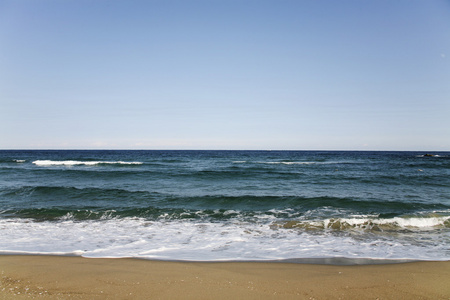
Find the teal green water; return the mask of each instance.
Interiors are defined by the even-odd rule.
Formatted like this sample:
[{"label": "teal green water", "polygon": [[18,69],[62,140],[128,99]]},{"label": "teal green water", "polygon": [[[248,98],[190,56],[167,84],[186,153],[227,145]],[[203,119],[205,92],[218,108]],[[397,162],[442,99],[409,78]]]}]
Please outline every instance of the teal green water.
[{"label": "teal green water", "polygon": [[150,258],[201,260],[246,259],[284,259],[308,257],[326,257],[450,259],[450,152],[441,152],[428,156],[420,152],[273,151],[0,151],[0,229],[5,233],[0,240],[0,250],[4,253],[75,253],[85,256],[126,256]]}]

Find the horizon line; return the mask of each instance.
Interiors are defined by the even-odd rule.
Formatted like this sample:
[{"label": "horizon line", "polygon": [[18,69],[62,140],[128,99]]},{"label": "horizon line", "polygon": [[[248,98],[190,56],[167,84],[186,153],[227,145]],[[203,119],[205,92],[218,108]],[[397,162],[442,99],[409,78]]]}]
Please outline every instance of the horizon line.
[{"label": "horizon line", "polygon": [[194,149],[138,149],[116,148],[118,149],[110,148],[60,148],[9,148],[5,149],[1,148],[0,151],[255,151],[276,152],[303,151],[316,152],[320,151],[339,152],[337,151],[344,152],[450,152],[450,150],[388,150],[348,149],[332,149],[334,150],[326,149],[200,149],[202,148]]}]

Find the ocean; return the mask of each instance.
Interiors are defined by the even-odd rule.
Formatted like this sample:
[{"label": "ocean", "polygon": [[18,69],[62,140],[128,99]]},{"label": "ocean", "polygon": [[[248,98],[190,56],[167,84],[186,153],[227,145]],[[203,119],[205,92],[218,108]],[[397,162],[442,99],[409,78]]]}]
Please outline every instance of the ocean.
[{"label": "ocean", "polygon": [[32,254],[114,258],[123,257],[164,260],[209,261],[303,261],[318,259],[429,260],[450,260],[450,152],[433,152],[431,156],[424,152],[306,151],[183,151],[25,150],[1,150],[0,158],[0,254]]}]

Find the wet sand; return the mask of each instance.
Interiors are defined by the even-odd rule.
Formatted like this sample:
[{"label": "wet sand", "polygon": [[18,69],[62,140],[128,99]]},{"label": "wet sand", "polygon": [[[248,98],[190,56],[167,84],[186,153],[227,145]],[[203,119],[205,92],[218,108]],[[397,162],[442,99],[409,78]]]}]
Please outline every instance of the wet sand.
[{"label": "wet sand", "polygon": [[394,264],[344,266],[340,265],[324,265],[284,263],[230,262],[223,263],[175,262],[128,259],[92,259],[76,257],[41,256],[16,256],[2,255],[0,259],[0,299],[202,299],[396,299],[450,299],[450,261],[442,262],[418,262]]}]

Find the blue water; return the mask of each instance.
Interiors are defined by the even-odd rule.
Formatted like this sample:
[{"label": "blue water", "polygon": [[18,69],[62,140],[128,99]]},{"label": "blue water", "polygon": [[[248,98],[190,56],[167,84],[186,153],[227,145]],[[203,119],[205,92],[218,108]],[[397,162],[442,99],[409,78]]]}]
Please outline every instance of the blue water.
[{"label": "blue water", "polygon": [[272,151],[37,151],[0,151],[0,253],[14,253],[79,255],[87,257],[134,257],[154,259],[207,260],[265,260],[344,257],[351,258],[450,260],[450,152],[435,152],[430,157],[421,152]]}]

